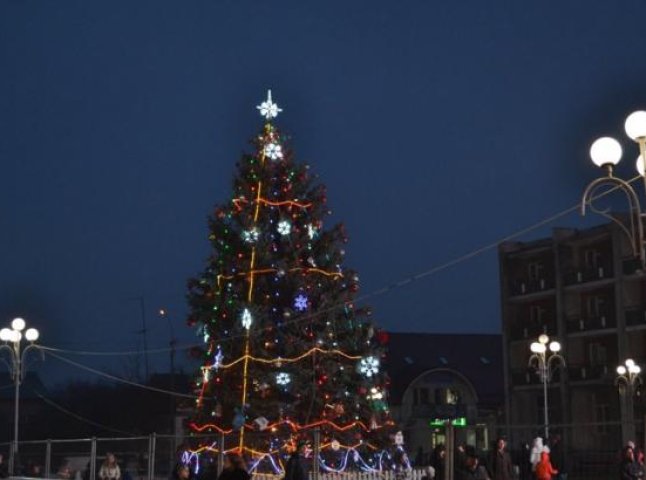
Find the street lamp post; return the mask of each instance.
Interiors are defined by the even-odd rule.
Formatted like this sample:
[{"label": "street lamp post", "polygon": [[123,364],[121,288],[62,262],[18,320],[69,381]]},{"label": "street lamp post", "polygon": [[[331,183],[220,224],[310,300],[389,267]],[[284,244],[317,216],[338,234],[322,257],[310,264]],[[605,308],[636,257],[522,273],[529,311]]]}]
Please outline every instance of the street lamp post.
[{"label": "street lamp post", "polygon": [[[19,398],[20,386],[26,372],[24,359],[27,353],[34,348],[38,348],[35,343],[39,336],[38,330],[34,328],[25,329],[27,323],[21,318],[15,318],[11,324],[11,328],[4,328],[0,330],[0,341],[4,342],[0,347],[0,351],[5,350],[9,353],[10,361],[8,364],[15,389],[14,420],[14,434],[12,450],[11,474],[17,473],[17,461],[19,430]],[[23,345],[22,339],[29,343],[27,345]]]},{"label": "street lamp post", "polygon": [[[581,203],[581,212],[584,216],[587,208],[605,217],[620,226],[622,230],[629,238],[633,254],[640,259],[642,270],[646,265],[645,227],[643,221],[643,207],[640,199],[636,191],[629,182],[615,176],[614,168],[622,158],[622,148],[619,142],[611,137],[603,137],[596,140],[590,148],[590,155],[594,164],[606,171],[606,175],[591,182],[584,191]],[[628,137],[639,145],[639,155],[636,161],[636,168],[643,181],[646,189],[645,161],[646,155],[646,111],[636,111],[628,116],[625,122],[625,131]],[[595,208],[593,203],[595,196],[599,189],[609,187],[624,192],[629,205],[629,214],[627,220],[621,220],[609,214],[607,210]]]},{"label": "street lamp post", "polygon": [[543,385],[544,407],[544,426],[545,440],[549,439],[549,424],[548,401],[548,384],[551,380],[555,371],[559,368],[565,366],[565,361],[563,357],[559,352],[561,351],[561,344],[557,341],[551,341],[547,335],[543,334],[539,336],[538,341],[534,342],[529,346],[532,353],[529,360],[529,368],[535,368]]},{"label": "street lamp post", "polygon": [[616,370],[617,374],[615,381],[615,385],[617,386],[622,403],[621,407],[622,415],[622,430],[624,443],[630,440],[634,440],[634,424],[633,397],[636,393],[636,388],[642,385],[641,368],[633,359],[627,359],[623,365],[619,365]]}]

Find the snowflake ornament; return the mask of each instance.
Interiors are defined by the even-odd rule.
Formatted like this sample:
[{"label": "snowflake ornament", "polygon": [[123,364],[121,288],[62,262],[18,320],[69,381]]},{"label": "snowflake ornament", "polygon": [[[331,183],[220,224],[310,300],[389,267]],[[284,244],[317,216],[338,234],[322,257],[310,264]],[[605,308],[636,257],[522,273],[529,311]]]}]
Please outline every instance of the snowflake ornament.
[{"label": "snowflake ornament", "polygon": [[302,294],[299,294],[294,300],[294,308],[297,310],[301,312],[305,311],[308,307],[308,297]]},{"label": "snowflake ornament", "polygon": [[270,143],[264,146],[264,155],[273,160],[283,159],[283,154],[281,145],[274,143]]},{"label": "snowflake ornament", "polygon": [[277,227],[278,233],[285,236],[290,234],[291,230],[291,225],[289,221],[284,220],[279,222]]},{"label": "snowflake ornament", "polygon": [[379,359],[373,356],[369,356],[360,360],[358,368],[360,373],[369,378],[375,375],[379,372],[380,363]]},{"label": "snowflake ornament", "polygon": [[268,90],[267,95],[267,99],[256,107],[260,113],[265,119],[270,120],[278,115],[282,110],[278,105],[273,102],[271,94],[271,90]]},{"label": "snowflake ornament", "polygon": [[280,372],[276,374],[276,384],[284,387],[288,385],[291,381],[291,377],[289,373],[284,372]]},{"label": "snowflake ornament", "polygon": [[317,233],[317,231],[315,227],[311,224],[308,224],[307,227],[308,236],[310,240],[314,239]]},{"label": "snowflake ornament", "polygon": [[242,324],[245,329],[249,330],[252,323],[253,323],[253,319],[251,314],[249,310],[245,308],[242,314],[241,318]]},{"label": "snowflake ornament", "polygon": [[223,362],[224,355],[222,353],[220,345],[219,347],[218,345],[216,354],[214,357],[214,362],[212,368],[216,370],[216,371],[222,366]]},{"label": "snowflake ornament", "polygon": [[259,237],[259,233],[257,229],[253,228],[254,229],[243,231],[242,234],[242,239],[247,243],[253,243],[257,241]]}]

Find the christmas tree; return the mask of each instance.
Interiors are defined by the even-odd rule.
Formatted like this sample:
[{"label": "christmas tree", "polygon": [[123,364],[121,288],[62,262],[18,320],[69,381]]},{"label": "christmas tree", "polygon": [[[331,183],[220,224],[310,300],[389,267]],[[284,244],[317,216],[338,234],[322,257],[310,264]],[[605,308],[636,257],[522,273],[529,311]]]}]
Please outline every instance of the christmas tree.
[{"label": "christmas tree", "polygon": [[209,220],[209,238],[213,251],[202,274],[189,281],[190,324],[197,326],[205,346],[198,353],[203,364],[196,380],[197,401],[190,427],[196,433],[221,433],[235,437],[239,450],[258,459],[268,455],[280,456],[287,447],[316,428],[320,433],[322,467],[339,470],[352,461],[371,469],[378,449],[375,439],[389,421],[386,399],[387,378],[382,370],[387,333],[376,330],[368,320],[369,310],[354,307],[353,300],[359,288],[358,274],[342,266],[347,238],[342,224],[325,230],[323,220],[329,213],[324,186],[318,183],[307,165],[297,163],[286,137],[273,123],[281,110],[268,93],[267,99],[257,107],[265,122],[264,128],[252,141],[253,149],[238,162],[231,201],[216,208]]}]

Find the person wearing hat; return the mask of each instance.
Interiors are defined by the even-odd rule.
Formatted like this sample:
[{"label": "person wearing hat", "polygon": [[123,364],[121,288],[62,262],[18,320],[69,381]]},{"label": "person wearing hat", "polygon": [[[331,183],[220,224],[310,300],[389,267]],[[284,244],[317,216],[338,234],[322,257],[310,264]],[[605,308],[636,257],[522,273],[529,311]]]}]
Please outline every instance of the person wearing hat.
[{"label": "person wearing hat", "polygon": [[304,455],[307,448],[307,443],[303,441],[300,441],[286,464],[284,480],[307,480],[307,476],[302,461],[302,455]]},{"label": "person wearing hat", "polygon": [[458,471],[457,480],[491,480],[484,466],[480,465],[478,457],[473,447],[469,447],[465,449],[465,459],[463,467]]}]

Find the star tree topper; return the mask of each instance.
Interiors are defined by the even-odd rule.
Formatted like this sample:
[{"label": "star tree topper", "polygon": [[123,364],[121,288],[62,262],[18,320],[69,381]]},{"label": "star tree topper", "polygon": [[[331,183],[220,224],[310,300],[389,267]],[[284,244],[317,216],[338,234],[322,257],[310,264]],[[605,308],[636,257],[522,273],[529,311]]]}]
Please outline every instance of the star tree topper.
[{"label": "star tree topper", "polygon": [[277,104],[272,101],[271,89],[267,91],[267,99],[256,107],[260,113],[265,119],[270,120],[278,115],[282,110]]}]

